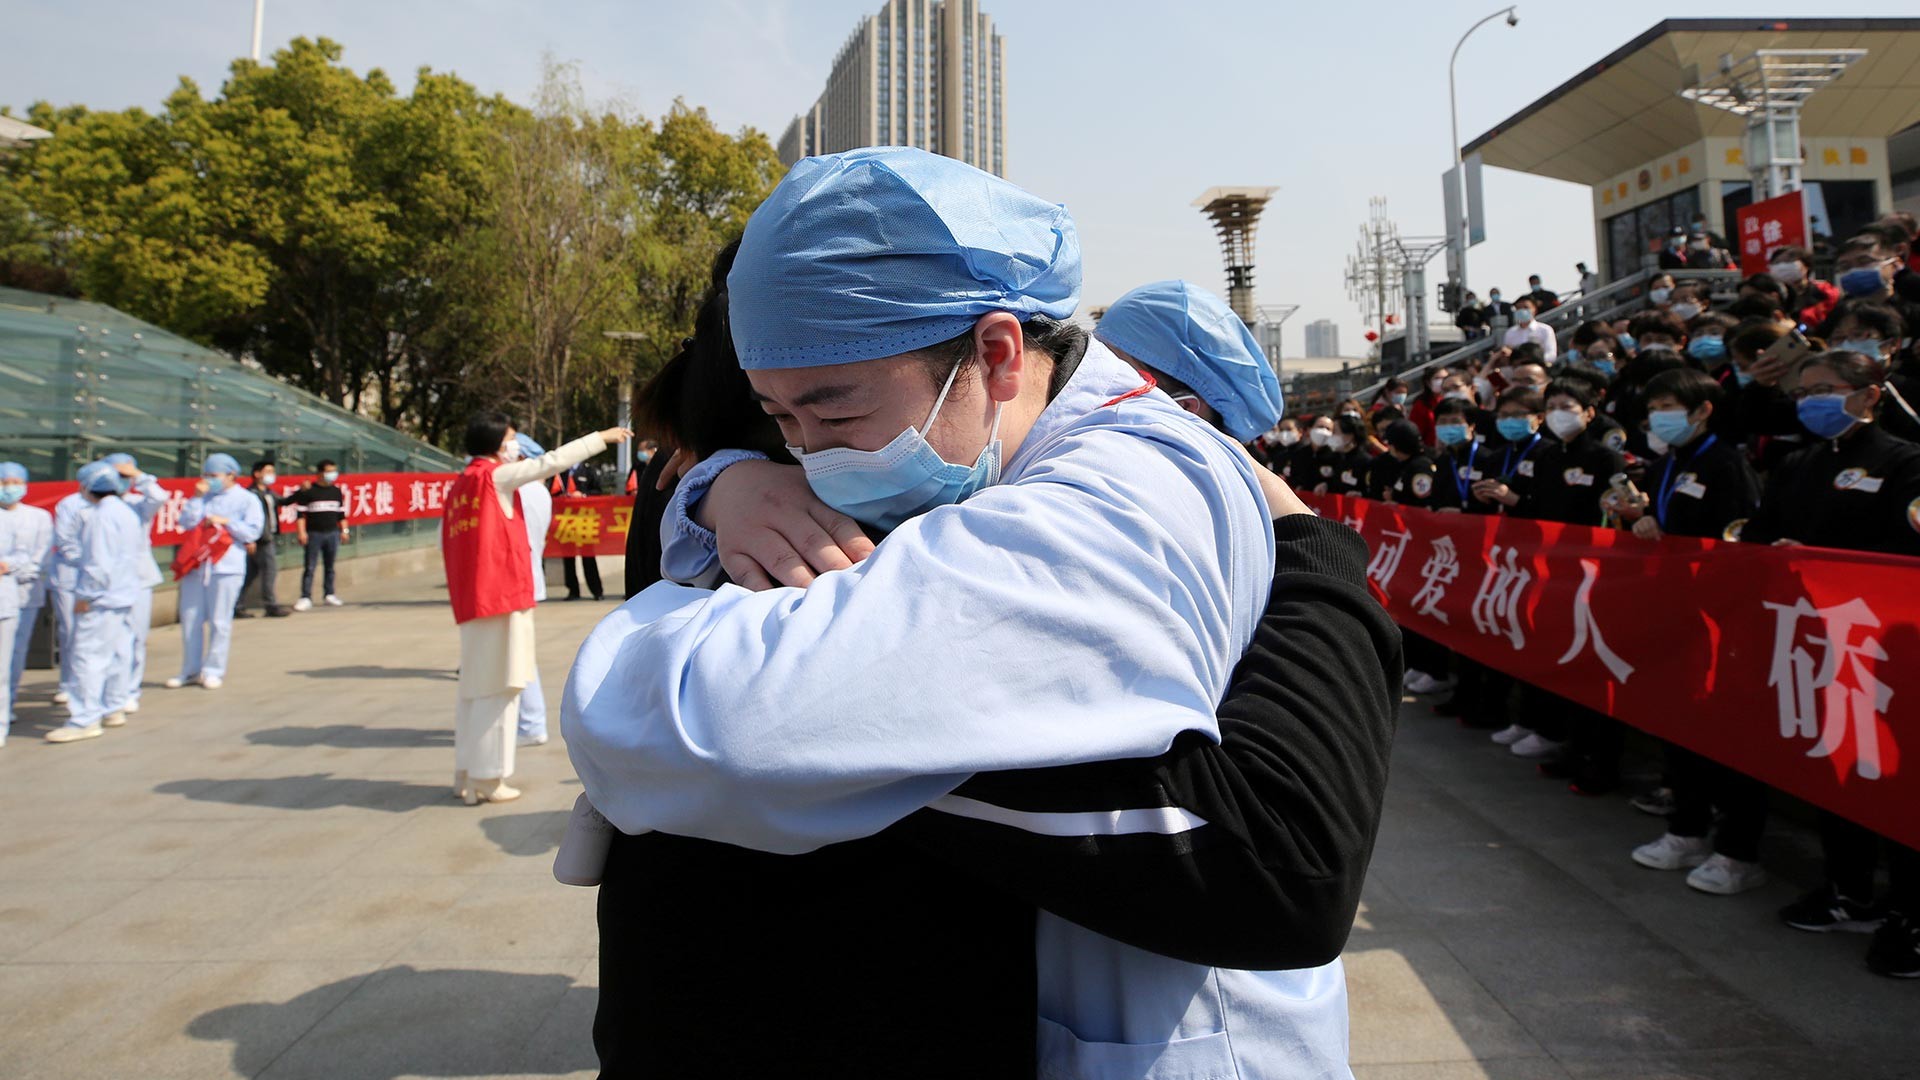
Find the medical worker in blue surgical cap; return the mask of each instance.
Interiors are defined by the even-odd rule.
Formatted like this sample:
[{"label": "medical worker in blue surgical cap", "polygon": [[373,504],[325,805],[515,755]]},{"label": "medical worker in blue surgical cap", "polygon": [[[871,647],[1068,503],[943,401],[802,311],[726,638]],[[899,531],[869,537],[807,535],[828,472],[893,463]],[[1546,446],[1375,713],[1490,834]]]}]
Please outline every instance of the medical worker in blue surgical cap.
[{"label": "medical worker in blue surgical cap", "polygon": [[74,519],[74,528],[60,540],[63,558],[76,568],[73,612],[71,696],[68,722],[45,735],[49,743],[67,743],[99,737],[104,727],[123,726],[130,673],[130,613],[142,586],[137,564],[143,553],[142,525],[136,513],[121,500],[124,481],[114,466],[98,460],[79,470],[79,489],[86,503]]},{"label": "medical worker in blue surgical cap", "polygon": [[[593,805],[625,832],[653,829],[790,854],[876,833],[916,810],[1027,821],[1032,815],[947,795],[972,773],[1156,756],[1188,730],[1218,740],[1214,710],[1266,604],[1276,551],[1269,509],[1249,458],[1228,437],[1192,419],[1105,346],[1061,328],[1079,300],[1079,244],[1066,210],[956,161],[905,148],[873,148],[799,162],[751,218],[729,278],[731,335],[757,398],[778,423],[798,468],[722,452],[684,477],[664,528],[669,576],[689,581],[718,564],[735,582],[779,579],[806,589],[654,585],[601,622],[580,650],[563,697],[562,730]],[[1230,972],[1155,956],[1043,912],[1036,928],[1041,1074],[1093,1078],[1145,1075],[1146,1062],[1169,1075],[1345,1076],[1345,998],[1337,963],[1306,972]],[[802,484],[832,509],[811,528],[767,539],[756,516]],[[1149,810],[1057,824],[1100,834],[1192,828],[1179,814]],[[858,566],[840,556],[855,520],[891,532]]]},{"label": "medical worker in blue surgical cap", "polygon": [[233,543],[218,559],[201,564],[181,580],[179,601],[184,650],[180,674],[165,681],[169,690],[194,683],[210,690],[221,688],[227,668],[235,603],[244,582],[247,561],[246,546],[258,540],[266,527],[260,501],[237,483],[241,472],[238,462],[226,453],[213,453],[206,460],[196,496],[187,502],[180,516],[181,530],[190,530],[209,520],[227,531]]},{"label": "medical worker in blue surgical cap", "polygon": [[26,655],[26,647],[45,597],[45,579],[52,557],[52,516],[47,510],[25,504],[29,478],[26,469],[19,462],[0,462],[0,663],[8,666],[0,675],[0,747],[7,739]]},{"label": "medical worker in blue surgical cap", "polygon": [[52,605],[54,639],[58,660],[58,686],[52,702],[59,705],[71,705],[71,673],[74,588],[78,568],[62,554],[73,539],[79,523],[78,514],[90,504],[83,489],[65,495],[56,503],[52,512],[54,541],[52,561],[47,577],[47,598]]},{"label": "medical worker in blue surgical cap", "polygon": [[141,470],[133,454],[121,452],[107,455],[102,460],[115,468],[123,481],[122,499],[139,518],[144,528],[141,537],[143,562],[137,564],[142,587],[129,614],[131,629],[131,670],[125,712],[136,713],[140,708],[148,641],[152,620],[153,589],[163,582],[163,578],[152,555],[151,530],[153,520],[168,501],[168,495],[159,485],[156,477]]},{"label": "medical worker in blue surgical cap", "polygon": [[1168,280],[1137,287],[1111,305],[1094,330],[1095,337],[1120,357],[1154,377],[1159,387],[1185,408],[1247,444],[1273,428],[1282,416],[1282,393],[1276,376],[1246,324],[1217,295],[1185,281]]}]

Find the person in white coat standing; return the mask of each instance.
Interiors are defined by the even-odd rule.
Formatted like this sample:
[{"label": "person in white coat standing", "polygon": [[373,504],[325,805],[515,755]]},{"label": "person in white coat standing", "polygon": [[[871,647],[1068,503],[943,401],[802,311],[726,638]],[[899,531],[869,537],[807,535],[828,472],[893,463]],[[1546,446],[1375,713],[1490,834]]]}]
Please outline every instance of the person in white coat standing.
[{"label": "person in white coat standing", "polygon": [[141,533],[145,530],[136,513],[120,499],[124,479],[107,462],[93,462],[80,471],[80,488],[87,503],[75,517],[75,527],[61,539],[62,557],[75,566],[73,649],[70,716],[66,724],[46,734],[48,743],[76,742],[101,736],[103,727],[117,727],[126,724],[125,705],[131,667],[128,655],[131,631],[129,615],[141,586],[137,563],[142,556]]},{"label": "person in white coat standing", "polygon": [[88,504],[83,492],[77,490],[58,500],[52,512],[54,544],[48,576],[47,598],[51,600],[54,620],[53,632],[58,663],[59,682],[53,701],[58,705],[70,704],[73,613],[73,593],[77,568],[62,555],[62,537],[70,539],[78,524],[77,516]]},{"label": "person in white coat standing", "polygon": [[[533,596],[536,604],[547,599],[544,563],[544,549],[552,518],[552,496],[546,481],[523,484],[518,490],[531,553]],[[536,661],[529,681],[520,696],[516,743],[521,747],[539,746],[548,743],[547,707]],[[545,455],[545,449],[524,433],[515,433],[522,460]]]},{"label": "person in white coat standing", "polygon": [[194,569],[180,583],[180,616],[185,650],[180,674],[165,681],[170,690],[195,682],[209,690],[222,686],[230,649],[234,606],[244,582],[247,562],[246,546],[258,540],[266,527],[259,500],[237,483],[241,467],[229,454],[217,453],[208,456],[196,497],[188,501],[179,519],[182,530],[191,530],[207,520],[227,530],[232,544],[221,556]]},{"label": "person in white coat standing", "polygon": [[121,498],[142,523],[141,544],[142,561],[135,565],[142,586],[129,613],[131,627],[130,661],[131,665],[125,711],[131,713],[139,711],[146,664],[147,647],[152,621],[153,589],[164,581],[152,554],[151,531],[153,520],[168,501],[168,495],[158,484],[156,477],[140,470],[134,455],[127,453],[114,453],[102,460],[114,467],[128,485]]},{"label": "person in white coat standing", "polygon": [[0,746],[4,746],[10,728],[13,709],[26,656],[26,646],[45,597],[45,571],[52,554],[52,514],[41,508],[24,504],[29,475],[21,463],[0,461],[0,661],[10,665],[0,684]]}]

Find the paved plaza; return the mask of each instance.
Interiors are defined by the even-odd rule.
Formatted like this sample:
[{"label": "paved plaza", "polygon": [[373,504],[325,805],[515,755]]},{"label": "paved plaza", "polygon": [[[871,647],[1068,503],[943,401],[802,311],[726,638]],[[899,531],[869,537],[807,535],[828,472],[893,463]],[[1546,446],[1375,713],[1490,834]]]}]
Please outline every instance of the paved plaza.
[{"label": "paved plaza", "polygon": [[[558,738],[519,757],[520,802],[466,809],[451,798],[451,719],[457,644],[441,588],[427,578],[381,585],[381,601],[239,624],[225,690],[150,691],[130,726],[88,743],[48,746],[37,737],[54,722],[48,673],[30,671],[20,725],[0,756],[0,1078],[592,1077],[589,1030],[596,997],[594,891],[555,884],[549,864],[578,787]],[[1355,1073],[1364,1078],[1894,1077],[1920,1075],[1920,986],[1873,978],[1860,963],[1866,939],[1779,930],[1771,912],[1816,875],[1811,839],[1796,825],[1769,837],[1776,884],[1738,899],[1708,898],[1629,862],[1626,851],[1661,828],[1617,798],[1578,800],[1485,740],[1411,703],[1405,710],[1386,825],[1349,955]],[[554,706],[574,646],[612,602],[541,605],[541,665]],[[155,683],[178,665],[178,631],[157,631],[149,670]]]}]

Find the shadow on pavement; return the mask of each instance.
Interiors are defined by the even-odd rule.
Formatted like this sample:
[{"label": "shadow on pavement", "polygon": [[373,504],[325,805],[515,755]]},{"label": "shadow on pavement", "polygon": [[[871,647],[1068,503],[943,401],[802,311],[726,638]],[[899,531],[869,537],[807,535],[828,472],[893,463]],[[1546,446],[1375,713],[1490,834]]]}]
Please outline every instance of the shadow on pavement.
[{"label": "shadow on pavement", "polygon": [[483,818],[480,823],[485,835],[506,854],[519,857],[543,856],[556,850],[571,814],[571,810],[556,810],[492,816]]},{"label": "shadow on pavement", "polygon": [[352,749],[391,749],[437,747],[452,747],[454,733],[450,730],[406,728],[371,728],[361,725],[340,724],[317,727],[291,726],[247,732],[246,738],[250,743],[280,747],[298,747],[321,746]]},{"label": "shadow on pavement", "polygon": [[394,668],[368,665],[288,671],[287,675],[321,679],[426,679],[452,681],[457,680],[457,673],[451,669],[407,668]]},{"label": "shadow on pavement", "polygon": [[395,780],[335,777],[331,772],[296,776],[226,780],[190,779],[165,782],[152,789],[159,794],[178,794],[192,800],[279,809],[316,810],[347,806],[391,812],[405,812],[436,805],[457,805],[449,785],[418,784]]},{"label": "shadow on pavement", "polygon": [[552,1076],[595,1070],[598,1064],[590,1040],[591,1006],[597,992],[562,974],[529,974],[467,969],[423,970],[401,965],[319,986],[287,1001],[236,1004],[201,1014],[189,1022],[185,1033],[200,1040],[233,1042],[233,1072],[250,1077],[271,1066],[290,1075],[320,1075],[386,1080],[402,1077]]}]

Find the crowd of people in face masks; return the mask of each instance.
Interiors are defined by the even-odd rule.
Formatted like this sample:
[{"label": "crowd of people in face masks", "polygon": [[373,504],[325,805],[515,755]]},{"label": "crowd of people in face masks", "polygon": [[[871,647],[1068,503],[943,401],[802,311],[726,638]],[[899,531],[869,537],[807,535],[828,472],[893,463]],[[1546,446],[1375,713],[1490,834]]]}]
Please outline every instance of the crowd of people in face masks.
[{"label": "crowd of people in face masks", "polygon": [[[0,700],[0,747],[11,729],[34,626],[49,607],[59,681],[52,702],[67,709],[67,720],[44,736],[53,744],[88,741],[125,724],[141,707],[155,588],[164,580],[152,547],[152,524],[170,497],[130,453],[113,453],[83,466],[76,473],[78,488],[47,510],[25,503],[31,476],[18,462],[0,462],[0,661],[8,665]],[[325,601],[334,607],[343,603],[334,592],[334,556],[348,526],[335,465],[323,461],[320,480],[283,499],[271,490],[277,476],[272,462],[255,463],[250,486],[242,482],[239,462],[227,453],[208,454],[193,494],[179,507],[179,529],[201,531],[204,555],[180,570],[178,603],[183,649],[182,668],[161,682],[162,687],[219,690],[225,677],[243,587],[257,579],[268,615],[289,613],[275,602],[273,541],[282,500],[298,508],[298,538],[308,552],[302,599],[290,610],[308,610],[315,569],[324,566]]]},{"label": "crowd of people in face masks", "polygon": [[[1302,489],[1360,496],[1446,512],[1501,514],[1622,529],[1649,540],[1668,535],[1835,548],[1920,558],[1920,269],[1913,216],[1893,213],[1839,245],[1830,274],[1819,276],[1807,251],[1786,246],[1770,253],[1770,272],[1747,277],[1724,303],[1682,271],[1651,280],[1645,310],[1619,322],[1588,322],[1560,335],[1558,358],[1529,339],[1458,367],[1440,362],[1387,385],[1369,401],[1342,401],[1330,415],[1284,419],[1255,449]],[[1623,728],[1611,720],[1408,634],[1406,690],[1439,697],[1436,706],[1582,794],[1604,794],[1618,785]],[[1733,896],[1766,883],[1761,850],[1769,793],[1758,782],[1676,747],[1667,747],[1663,783],[1633,799],[1635,807],[1666,818],[1666,832],[1629,853],[1643,867],[1686,872],[1686,884],[1704,893]],[[1780,913],[1799,930],[1874,932],[1868,963],[1878,974],[1920,978],[1920,855],[1831,815],[1821,815],[1827,881]],[[1883,896],[1874,884],[1883,849],[1891,885]]]}]

